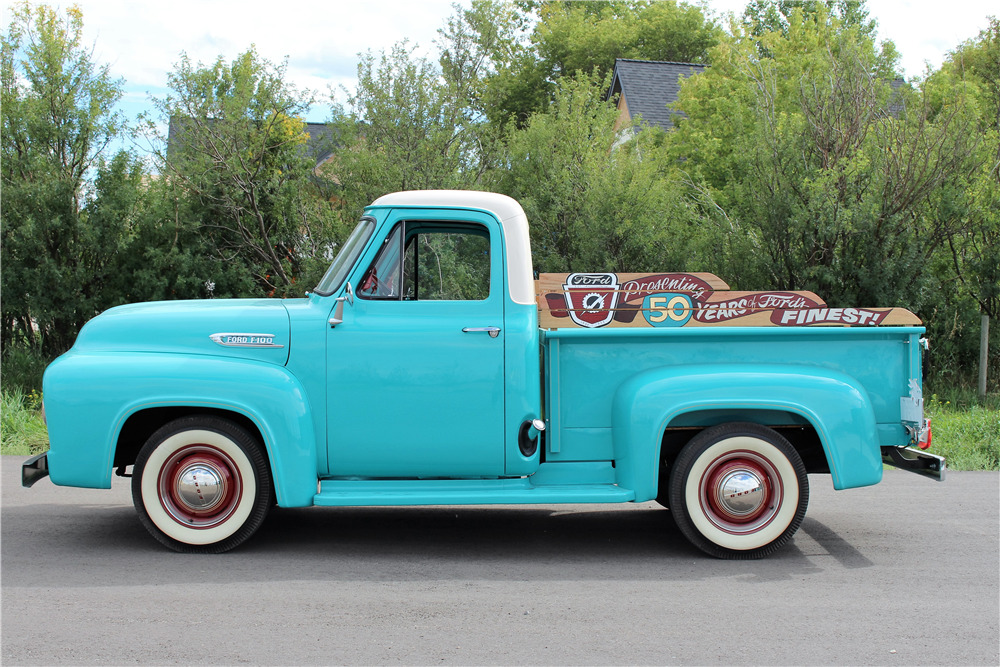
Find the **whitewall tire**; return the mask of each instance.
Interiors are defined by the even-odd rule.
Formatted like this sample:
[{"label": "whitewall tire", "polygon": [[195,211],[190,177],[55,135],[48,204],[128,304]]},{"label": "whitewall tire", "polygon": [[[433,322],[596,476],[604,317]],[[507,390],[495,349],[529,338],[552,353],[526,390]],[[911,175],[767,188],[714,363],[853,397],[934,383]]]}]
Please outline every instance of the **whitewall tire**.
[{"label": "whitewall tire", "polygon": [[230,550],[248,539],[261,525],[271,505],[271,478],[266,456],[257,440],[234,423],[217,417],[187,417],[170,422],[151,436],[140,451],[133,470],[132,488],[133,500],[142,523],[157,540],[176,551],[218,553]]},{"label": "whitewall tire", "polygon": [[728,423],[704,430],[692,439],[681,451],[670,470],[668,492],[668,505],[681,532],[698,548],[716,557],[734,559],[753,559],[768,555],[790,540],[801,524],[808,504],[808,481],[804,465],[794,447],[774,430],[752,423]]}]

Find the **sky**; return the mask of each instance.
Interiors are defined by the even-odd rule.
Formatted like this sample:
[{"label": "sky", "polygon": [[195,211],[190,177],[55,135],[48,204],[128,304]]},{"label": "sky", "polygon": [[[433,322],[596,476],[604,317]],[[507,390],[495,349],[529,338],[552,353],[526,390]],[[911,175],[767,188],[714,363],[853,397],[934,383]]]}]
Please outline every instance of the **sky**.
[{"label": "sky", "polygon": [[[377,54],[406,38],[424,55],[432,55],[437,32],[452,12],[453,0],[297,0],[286,2],[241,0],[75,0],[83,11],[85,40],[93,45],[96,62],[109,64],[113,75],[125,79],[125,95],[119,107],[131,119],[141,111],[150,111],[149,95],[161,97],[167,92],[166,78],[183,50],[194,62],[211,63],[221,54],[228,60],[255,44],[259,54],[272,62],[288,61],[288,78],[299,88],[313,89],[319,102],[309,113],[309,121],[322,122],[330,117],[330,90],[337,91],[339,101],[346,101],[341,85],[351,90],[355,84],[358,54],[370,50]],[[923,74],[926,64],[938,68],[949,50],[986,28],[988,14],[1000,15],[996,0],[869,0],[870,15],[878,20],[880,39],[891,39],[902,54],[902,66],[907,79]],[[741,13],[746,0],[707,0],[709,9],[721,15],[730,11]],[[10,0],[1,0],[4,30],[9,22]],[[63,0],[48,3],[63,8],[73,3]]]}]

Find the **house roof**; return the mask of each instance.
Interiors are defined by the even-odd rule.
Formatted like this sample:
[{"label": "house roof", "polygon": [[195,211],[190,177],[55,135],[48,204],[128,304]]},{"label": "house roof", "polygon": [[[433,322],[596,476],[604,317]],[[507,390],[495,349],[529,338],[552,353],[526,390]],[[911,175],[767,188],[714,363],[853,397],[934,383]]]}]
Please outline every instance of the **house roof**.
[{"label": "house roof", "polygon": [[905,111],[905,104],[903,95],[901,91],[906,87],[906,83],[904,79],[900,78],[895,78],[889,82],[891,89],[888,104],[888,113],[895,118],[899,118]]},{"label": "house roof", "polygon": [[708,68],[703,64],[623,59],[616,59],[612,83],[608,96],[621,95],[625,103],[629,116],[634,118],[640,114],[645,123],[665,129],[673,128],[672,116],[684,114],[676,110],[666,107],[679,99],[680,80]]},{"label": "house roof", "polygon": [[305,125],[304,130],[309,136],[304,148],[307,155],[314,158],[317,166],[327,161],[331,156],[335,148],[336,142],[332,126],[323,123],[307,122]]},{"label": "house roof", "polygon": [[[336,138],[332,127],[324,123],[306,122],[303,129],[308,136],[307,140],[299,149],[300,154],[313,159],[317,167],[329,159],[336,147]],[[172,116],[169,121],[167,147],[168,156],[180,145],[186,121],[183,117]]]}]

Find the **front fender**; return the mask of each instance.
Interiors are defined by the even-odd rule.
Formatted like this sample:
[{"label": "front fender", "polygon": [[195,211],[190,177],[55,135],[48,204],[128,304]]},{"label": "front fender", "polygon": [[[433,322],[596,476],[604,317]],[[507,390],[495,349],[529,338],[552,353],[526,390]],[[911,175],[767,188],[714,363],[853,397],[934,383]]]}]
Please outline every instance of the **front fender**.
[{"label": "front fender", "polygon": [[730,364],[706,366],[678,366],[654,369],[639,373],[620,385],[614,396],[612,407],[613,443],[619,485],[635,490],[637,501],[652,499],[657,493],[659,451],[664,431],[676,418],[686,413],[703,410],[780,410],[800,415],[814,427],[821,441],[836,490],[876,484],[881,480],[882,466],[875,416],[870,399],[859,383],[845,374],[817,367],[771,366],[745,366]]},{"label": "front fender", "polygon": [[316,438],[305,392],[297,379],[281,366],[257,361],[190,355],[133,353],[70,353],[59,358],[47,369],[43,384],[50,440],[49,467],[53,484],[110,489],[115,447],[123,425],[132,414],[151,408],[176,407],[207,408],[232,411],[248,417],[260,430],[270,463],[278,501],[281,506],[310,506],[317,487]]}]

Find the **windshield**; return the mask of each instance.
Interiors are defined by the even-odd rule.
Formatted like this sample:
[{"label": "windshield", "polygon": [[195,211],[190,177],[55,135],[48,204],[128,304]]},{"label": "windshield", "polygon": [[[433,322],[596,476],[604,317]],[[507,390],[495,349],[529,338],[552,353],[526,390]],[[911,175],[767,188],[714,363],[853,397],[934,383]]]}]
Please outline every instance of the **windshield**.
[{"label": "windshield", "polygon": [[339,289],[374,230],[375,222],[372,218],[364,217],[358,224],[333,261],[331,265],[313,292],[322,296],[329,296]]}]

